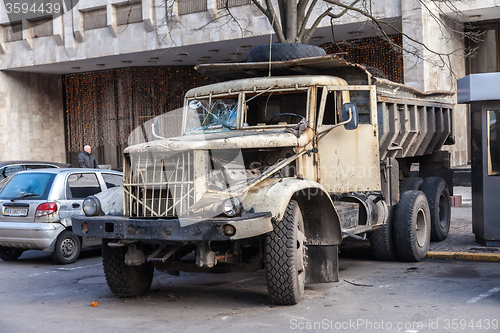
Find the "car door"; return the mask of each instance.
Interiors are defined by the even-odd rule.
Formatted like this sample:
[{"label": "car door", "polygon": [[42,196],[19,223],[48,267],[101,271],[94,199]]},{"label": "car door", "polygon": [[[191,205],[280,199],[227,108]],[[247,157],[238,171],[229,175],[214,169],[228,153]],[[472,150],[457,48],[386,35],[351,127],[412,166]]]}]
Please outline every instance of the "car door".
[{"label": "car door", "polygon": [[83,214],[82,204],[84,199],[89,196],[96,194],[102,191],[102,188],[95,173],[91,172],[77,172],[69,174],[66,178],[65,185],[66,190],[65,191],[66,196],[64,204],[64,212],[61,206],[61,218],[66,218],[78,214]]},{"label": "car door", "polygon": [[[102,191],[102,188],[95,172],[75,172],[67,175],[65,182],[65,198],[61,203],[61,220],[65,219],[67,226],[71,225],[71,216],[84,214],[82,207],[83,202],[86,197],[96,194]],[[86,240],[84,240],[81,247],[86,247],[90,246]],[[96,240],[99,245],[100,239]]]}]

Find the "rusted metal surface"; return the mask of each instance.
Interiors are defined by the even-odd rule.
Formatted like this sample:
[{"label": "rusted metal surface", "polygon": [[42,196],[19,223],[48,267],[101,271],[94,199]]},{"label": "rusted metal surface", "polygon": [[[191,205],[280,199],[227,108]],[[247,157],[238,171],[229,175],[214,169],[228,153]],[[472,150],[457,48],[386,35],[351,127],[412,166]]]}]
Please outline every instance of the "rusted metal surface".
[{"label": "rusted metal surface", "polygon": [[312,130],[306,131],[301,137],[297,138],[294,134],[286,132],[282,129],[273,131],[271,130],[266,132],[254,130],[236,131],[227,131],[215,133],[207,133],[200,135],[191,135],[149,142],[128,147],[123,151],[127,154],[150,152],[152,153],[171,152],[189,150],[224,149],[232,149],[236,148],[240,149],[251,148],[293,147],[302,146],[308,143],[312,138]]},{"label": "rusted metal surface", "polygon": [[451,105],[441,105],[439,104],[432,106],[431,102],[423,103],[416,101],[401,100],[397,103],[378,102],[378,109],[379,136],[380,146],[380,158],[383,160],[388,157],[392,157],[401,158],[431,154],[435,151],[439,151],[448,138],[453,135],[452,128],[452,114],[453,110]]},{"label": "rusted metal surface", "polygon": [[[350,75],[349,84],[366,84],[368,73],[364,67],[355,64],[351,64],[340,58],[334,55],[327,55],[325,56],[313,57],[283,61],[271,62],[271,76],[278,76],[303,75],[322,75],[327,74],[342,77],[346,72],[357,77],[356,83]],[[265,77],[269,75],[269,62],[248,62],[244,63],[199,64],[194,68],[202,73],[217,80],[228,80],[261,77]]]}]

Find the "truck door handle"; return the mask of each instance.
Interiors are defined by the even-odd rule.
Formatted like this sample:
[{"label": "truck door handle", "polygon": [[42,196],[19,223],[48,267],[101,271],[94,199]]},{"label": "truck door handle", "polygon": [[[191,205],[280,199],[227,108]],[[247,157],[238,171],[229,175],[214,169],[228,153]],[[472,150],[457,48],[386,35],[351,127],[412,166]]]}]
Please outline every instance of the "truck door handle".
[{"label": "truck door handle", "polygon": [[78,203],[73,203],[72,206],[72,208],[79,208],[80,206],[80,204]]}]

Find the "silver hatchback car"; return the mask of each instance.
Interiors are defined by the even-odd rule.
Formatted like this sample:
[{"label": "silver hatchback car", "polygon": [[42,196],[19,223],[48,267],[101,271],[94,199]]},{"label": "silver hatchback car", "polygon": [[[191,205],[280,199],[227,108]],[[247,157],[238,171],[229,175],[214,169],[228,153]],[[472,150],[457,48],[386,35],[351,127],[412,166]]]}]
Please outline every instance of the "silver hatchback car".
[{"label": "silver hatchback car", "polygon": [[100,245],[100,239],[85,238],[81,239],[72,232],[72,225],[71,216],[83,213],[82,204],[86,197],[116,186],[123,186],[122,172],[107,170],[74,168],[72,169],[50,169],[23,171],[16,174],[10,179],[0,191],[0,258],[7,261],[19,258],[23,251],[30,249],[41,250],[51,253],[53,259],[56,263],[67,264],[74,262],[79,256],[81,248],[96,246]]}]

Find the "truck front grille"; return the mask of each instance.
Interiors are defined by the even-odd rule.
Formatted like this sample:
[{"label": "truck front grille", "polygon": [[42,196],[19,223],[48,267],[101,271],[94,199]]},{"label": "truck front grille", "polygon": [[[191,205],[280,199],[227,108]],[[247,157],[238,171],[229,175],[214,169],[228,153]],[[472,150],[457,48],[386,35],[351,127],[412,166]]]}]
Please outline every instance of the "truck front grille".
[{"label": "truck front grille", "polygon": [[130,217],[177,217],[194,204],[195,200],[193,156],[192,150],[183,152],[158,155],[150,153],[137,153],[127,157],[124,172],[124,202],[125,214]]}]

